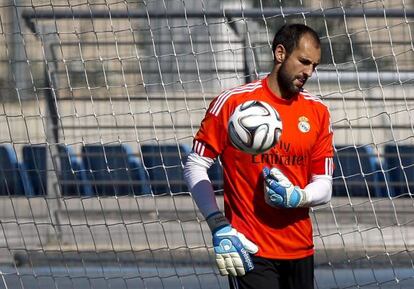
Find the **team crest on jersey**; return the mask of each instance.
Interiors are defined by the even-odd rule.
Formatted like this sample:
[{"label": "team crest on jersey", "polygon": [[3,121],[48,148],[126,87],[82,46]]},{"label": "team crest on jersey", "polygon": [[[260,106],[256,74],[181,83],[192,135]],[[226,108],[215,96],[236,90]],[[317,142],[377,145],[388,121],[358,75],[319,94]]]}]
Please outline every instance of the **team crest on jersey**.
[{"label": "team crest on jersey", "polygon": [[298,120],[298,126],[299,130],[303,133],[306,133],[310,131],[310,124],[308,118],[304,116],[300,116]]}]

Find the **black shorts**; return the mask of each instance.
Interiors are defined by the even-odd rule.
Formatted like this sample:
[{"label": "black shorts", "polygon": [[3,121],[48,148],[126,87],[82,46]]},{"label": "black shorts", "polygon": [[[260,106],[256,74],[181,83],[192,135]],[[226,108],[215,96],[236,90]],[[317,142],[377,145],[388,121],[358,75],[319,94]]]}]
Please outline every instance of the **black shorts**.
[{"label": "black shorts", "polygon": [[312,256],[301,259],[289,260],[275,260],[252,256],[255,268],[244,276],[240,277],[229,277],[230,288],[233,289],[309,289],[314,289],[314,261]]}]

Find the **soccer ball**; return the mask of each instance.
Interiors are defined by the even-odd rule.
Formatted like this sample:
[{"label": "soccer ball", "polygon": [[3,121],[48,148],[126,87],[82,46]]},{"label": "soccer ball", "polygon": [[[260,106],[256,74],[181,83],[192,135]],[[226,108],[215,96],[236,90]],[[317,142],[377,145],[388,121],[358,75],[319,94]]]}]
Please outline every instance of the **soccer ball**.
[{"label": "soccer ball", "polygon": [[282,131],[282,122],[277,111],[267,103],[262,101],[252,100],[243,103],[236,107],[236,108],[229,120],[228,125],[228,133],[232,144],[241,151],[254,155],[266,152],[276,144],[280,138]]}]

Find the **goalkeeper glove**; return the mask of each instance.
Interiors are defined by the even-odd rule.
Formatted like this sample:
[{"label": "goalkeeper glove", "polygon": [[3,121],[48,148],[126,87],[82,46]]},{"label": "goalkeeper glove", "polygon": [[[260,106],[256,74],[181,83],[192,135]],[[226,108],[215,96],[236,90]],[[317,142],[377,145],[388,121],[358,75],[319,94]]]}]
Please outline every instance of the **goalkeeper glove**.
[{"label": "goalkeeper glove", "polygon": [[254,265],[250,254],[254,254],[258,252],[258,247],[230,225],[224,216],[221,212],[215,212],[206,219],[213,233],[213,244],[216,257],[216,263],[219,270],[220,274],[224,276],[229,274],[233,276],[242,276],[246,273],[254,269]]},{"label": "goalkeeper glove", "polygon": [[288,208],[292,208],[303,207],[307,205],[307,195],[305,191],[297,186],[294,186],[290,181],[279,169],[275,168],[270,169],[266,167],[263,170],[264,179],[265,199],[266,203],[274,207]]}]

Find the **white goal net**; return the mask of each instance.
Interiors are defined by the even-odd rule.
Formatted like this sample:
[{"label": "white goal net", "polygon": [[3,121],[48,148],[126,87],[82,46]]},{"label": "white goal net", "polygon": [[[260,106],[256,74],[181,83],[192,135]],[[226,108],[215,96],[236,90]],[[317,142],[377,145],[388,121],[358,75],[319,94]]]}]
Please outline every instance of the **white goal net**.
[{"label": "white goal net", "polygon": [[[227,279],[220,277],[212,261],[211,234],[193,202],[183,181],[182,170],[196,133],[210,101],[223,90],[264,77],[272,66],[271,42],[275,32],[282,24],[296,22],[308,24],[318,32],[322,41],[322,62],[306,89],[319,97],[330,107],[336,149],[333,199],[331,203],[311,210],[314,227],[316,288],[414,288],[414,191],[414,47],[412,37],[414,2],[401,0],[374,1],[179,0],[126,1],[114,0],[5,0],[0,2],[0,278],[0,288],[149,288],[228,288]],[[221,167],[218,161],[209,172],[221,206],[222,192]]]}]

